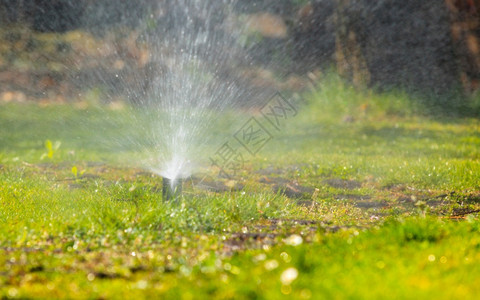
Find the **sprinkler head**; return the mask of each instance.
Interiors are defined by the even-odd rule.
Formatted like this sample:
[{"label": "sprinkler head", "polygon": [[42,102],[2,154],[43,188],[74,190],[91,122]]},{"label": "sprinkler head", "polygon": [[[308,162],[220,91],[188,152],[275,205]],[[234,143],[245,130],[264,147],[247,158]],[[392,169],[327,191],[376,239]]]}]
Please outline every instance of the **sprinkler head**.
[{"label": "sprinkler head", "polygon": [[182,190],[182,185],[183,181],[181,178],[171,179],[163,177],[162,180],[163,181],[162,196],[164,201],[176,200],[181,196]]}]

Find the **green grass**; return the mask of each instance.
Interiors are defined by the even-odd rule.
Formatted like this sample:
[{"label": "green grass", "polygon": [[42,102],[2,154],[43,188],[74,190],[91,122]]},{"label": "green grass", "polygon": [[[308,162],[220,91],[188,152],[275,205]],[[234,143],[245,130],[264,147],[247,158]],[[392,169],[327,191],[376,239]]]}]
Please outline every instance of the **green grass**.
[{"label": "green grass", "polygon": [[[160,178],[132,165],[145,124],[131,125],[130,111],[118,111],[92,107],[87,110],[64,105],[42,107],[32,104],[0,104],[0,298],[132,298],[313,299],[326,298],[475,299],[480,291],[480,134],[480,121],[476,119],[424,116],[406,95],[356,91],[330,78],[315,92],[303,96],[306,101],[297,117],[287,120],[280,131],[270,129],[274,138],[255,156],[246,156],[246,164],[232,180],[218,178],[213,169],[207,168],[193,178],[185,181],[183,198],[178,202],[162,202]],[[219,122],[227,139],[239,128]],[[61,143],[51,154],[46,146],[47,140]],[[134,136],[135,143],[123,143],[122,136]],[[239,124],[250,116],[238,114]],[[204,184],[216,187],[217,191],[203,188]],[[241,183],[242,189],[228,189]]]}]

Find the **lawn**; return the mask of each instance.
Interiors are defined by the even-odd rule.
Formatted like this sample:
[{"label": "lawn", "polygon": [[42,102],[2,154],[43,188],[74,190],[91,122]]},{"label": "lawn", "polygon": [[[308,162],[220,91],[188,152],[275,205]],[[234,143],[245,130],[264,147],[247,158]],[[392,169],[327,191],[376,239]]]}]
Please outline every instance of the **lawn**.
[{"label": "lawn", "polygon": [[[297,116],[288,119],[256,155],[247,156],[243,166],[230,178],[218,177],[218,170],[206,166],[184,182],[184,193],[180,201],[162,201],[161,178],[135,164],[139,149],[147,149],[148,142],[135,149],[142,139],[141,125],[132,124],[128,107],[110,108],[94,105],[43,105],[19,103],[0,103],[0,298],[97,298],[240,299],[356,299],[389,298],[412,299],[475,299],[480,291],[480,123],[478,119],[423,114],[416,101],[401,93],[377,93],[355,90],[335,81],[327,80],[313,92],[304,94]],[[224,126],[223,138],[232,139],[238,127]],[[239,124],[251,117],[245,113],[238,113]],[[124,136],[134,136],[135,143],[124,143]],[[220,139],[211,149],[212,153],[222,144]]]}]

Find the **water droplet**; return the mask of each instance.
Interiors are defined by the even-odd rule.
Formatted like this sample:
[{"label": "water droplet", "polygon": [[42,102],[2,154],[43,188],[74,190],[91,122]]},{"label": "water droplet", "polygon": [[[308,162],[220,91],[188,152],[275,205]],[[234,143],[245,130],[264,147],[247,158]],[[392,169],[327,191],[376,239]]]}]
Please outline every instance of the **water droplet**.
[{"label": "water droplet", "polygon": [[18,290],[15,288],[10,288],[8,291],[8,295],[13,298],[17,296],[18,294]]},{"label": "water droplet", "polygon": [[287,263],[289,263],[291,261],[291,257],[288,253],[284,252],[283,251],[280,255],[281,258]]},{"label": "water droplet", "polygon": [[282,285],[281,290],[282,294],[283,294],[287,295],[291,293],[291,289],[292,290],[290,285]]},{"label": "water droplet", "polygon": [[139,289],[145,289],[147,287],[148,283],[148,282],[144,280],[141,280],[137,282],[136,287]]},{"label": "water droplet", "polygon": [[268,271],[270,271],[276,269],[279,265],[278,261],[273,259],[271,260],[267,260],[264,264],[264,268]]},{"label": "water droplet", "polygon": [[298,272],[296,268],[292,267],[287,269],[281,274],[280,279],[283,285],[288,285],[292,283],[298,276]]},{"label": "water droplet", "polygon": [[294,234],[285,239],[285,244],[293,246],[297,246],[301,244],[302,244],[303,240],[302,237],[296,234]]},{"label": "water droplet", "polygon": [[93,281],[95,279],[95,275],[93,273],[89,273],[87,276],[87,278],[89,281]]},{"label": "water droplet", "polygon": [[254,262],[258,262],[263,261],[266,259],[266,255],[263,253],[256,255],[253,259]]}]

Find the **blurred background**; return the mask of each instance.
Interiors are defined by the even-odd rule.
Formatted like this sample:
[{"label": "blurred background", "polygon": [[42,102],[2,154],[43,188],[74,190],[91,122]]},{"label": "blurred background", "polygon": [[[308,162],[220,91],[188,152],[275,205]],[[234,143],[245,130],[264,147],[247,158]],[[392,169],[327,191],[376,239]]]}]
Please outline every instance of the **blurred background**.
[{"label": "blurred background", "polygon": [[[234,80],[248,89],[266,89],[299,92],[317,85],[331,75],[357,90],[386,91],[401,91],[422,104],[424,111],[461,115],[477,115],[480,107],[478,97],[480,73],[480,0],[374,0],[259,0],[230,3],[228,14],[222,5],[230,1],[213,1],[208,14],[198,16],[195,21],[198,27],[214,32],[218,39],[230,38],[225,19],[235,17],[235,22],[242,22],[246,28],[237,42],[243,44],[246,53],[232,57],[221,71],[224,77]],[[90,101],[97,101],[111,105],[127,102],[136,103],[164,62],[154,60],[152,40],[157,44],[166,39],[180,43],[186,42],[171,36],[182,36],[177,25],[185,15],[181,3],[171,0],[116,1],[112,0],[0,0],[0,101],[6,102],[73,103],[80,106]]]}]

